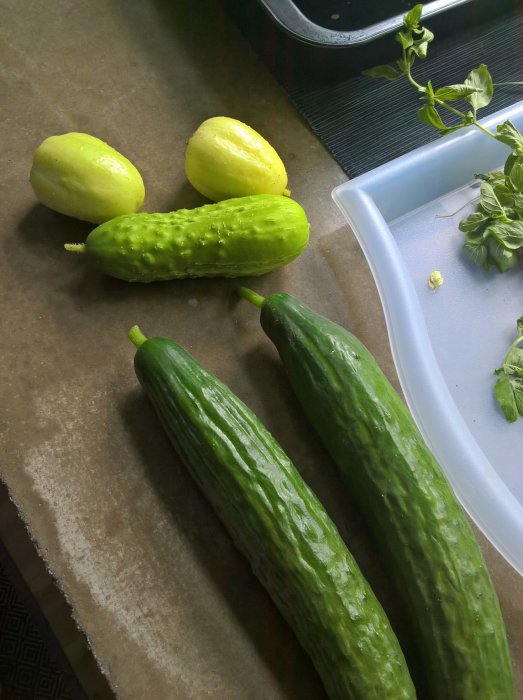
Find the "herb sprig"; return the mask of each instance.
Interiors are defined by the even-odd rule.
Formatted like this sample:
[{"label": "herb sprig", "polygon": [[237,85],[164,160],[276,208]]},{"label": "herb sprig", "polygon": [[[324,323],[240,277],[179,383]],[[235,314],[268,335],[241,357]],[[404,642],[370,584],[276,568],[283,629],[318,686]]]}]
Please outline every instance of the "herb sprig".
[{"label": "herb sprig", "polygon": [[510,347],[501,366],[493,373],[498,376],[494,389],[495,396],[502,409],[506,419],[510,422],[516,421],[519,415],[523,417],[523,346],[523,316],[517,320],[517,337]]},{"label": "herb sprig", "polygon": [[[401,46],[401,57],[392,65],[379,65],[362,72],[371,77],[395,80],[404,76],[420,95],[422,105],[417,112],[418,118],[424,123],[435,128],[442,135],[473,125],[489,136],[505,144],[511,149],[503,171],[474,175],[481,181],[479,202],[475,211],[460,222],[459,229],[466,234],[464,249],[473,261],[487,270],[494,265],[501,272],[514,267],[519,261],[518,251],[523,250],[523,136],[510,120],[498,125],[495,132],[483,126],[477,119],[477,112],[490,103],[494,94],[494,83],[486,65],[483,64],[471,71],[462,83],[435,88],[430,80],[423,86],[412,76],[412,69],[416,60],[426,58],[429,44],[435,39],[433,33],[420,25],[423,5],[418,3],[403,17],[403,29],[396,34],[395,39]],[[443,119],[447,112],[459,117],[459,125],[448,126]],[[467,106],[461,110],[454,104],[462,102]]]}]

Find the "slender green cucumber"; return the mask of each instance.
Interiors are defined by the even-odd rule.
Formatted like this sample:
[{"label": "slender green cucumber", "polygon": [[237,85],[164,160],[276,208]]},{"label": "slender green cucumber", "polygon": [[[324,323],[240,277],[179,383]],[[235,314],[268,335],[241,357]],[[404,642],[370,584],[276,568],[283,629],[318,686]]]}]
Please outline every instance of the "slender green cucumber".
[{"label": "slender green cucumber", "polygon": [[147,339],[135,326],[129,337],[138,348],[135,357],[135,370],[167,433],[187,468],[226,526],[239,550],[248,558],[255,573],[271,595],[311,658],[332,700],[410,700],[416,696],[399,644],[381,607],[323,507],[278,444],[256,417],[234,394],[173,341],[160,338]]},{"label": "slender green cucumber", "polygon": [[338,325],[313,312],[289,294],[274,294],[265,298],[243,288],[240,294],[261,308],[261,325],[278,350],[293,389],[320,438],[334,459],[353,496],[359,504],[405,603],[411,634],[422,661],[422,676],[417,681],[419,698],[438,700],[514,700],[515,690],[507,639],[497,597],[476,539],[440,467],[427,447],[407,408],[370,353],[356,337]]}]

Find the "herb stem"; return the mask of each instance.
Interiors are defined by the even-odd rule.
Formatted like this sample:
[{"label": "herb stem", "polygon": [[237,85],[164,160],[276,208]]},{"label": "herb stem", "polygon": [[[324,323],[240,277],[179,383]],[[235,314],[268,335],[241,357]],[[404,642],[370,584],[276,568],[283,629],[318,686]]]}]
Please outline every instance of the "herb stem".
[{"label": "herb stem", "polygon": [[[465,113],[453,107],[446,102],[438,98],[434,97],[434,101],[439,105],[446,108],[446,109],[463,118],[468,117]],[[488,135],[496,139],[497,141],[497,135],[482,125],[474,118],[472,123],[478,128]]]},{"label": "herb stem", "polygon": [[[403,48],[403,61],[405,68],[405,73],[410,83],[420,92],[425,93],[426,89],[414,79],[411,73],[409,62],[407,58],[406,50]],[[446,102],[434,96],[434,102],[440,106],[445,108],[449,111],[464,119],[467,117],[466,113],[450,105]],[[474,125],[488,135],[497,140],[497,135],[479,123],[474,116],[473,123]]]},{"label": "herb stem", "polygon": [[497,135],[482,125],[474,118],[473,124],[485,133],[490,136],[497,140],[499,140],[498,139]]}]

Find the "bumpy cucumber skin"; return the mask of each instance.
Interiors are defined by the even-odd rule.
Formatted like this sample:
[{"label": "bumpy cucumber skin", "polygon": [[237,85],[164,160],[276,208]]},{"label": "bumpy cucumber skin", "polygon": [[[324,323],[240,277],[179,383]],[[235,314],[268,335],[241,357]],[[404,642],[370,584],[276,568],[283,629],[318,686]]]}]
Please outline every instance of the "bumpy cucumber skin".
[{"label": "bumpy cucumber skin", "polygon": [[229,277],[261,275],[288,263],[299,255],[307,245],[309,236],[309,225],[304,211],[298,203],[285,196],[275,195],[256,195],[248,197],[236,198],[190,210],[184,209],[165,214],[135,214],[118,217],[94,229],[86,240],[86,252],[90,260],[101,272],[123,280],[146,282],[192,277]]},{"label": "bumpy cucumber skin", "polygon": [[401,649],[382,609],[323,507],[278,444],[249,409],[225,386],[203,368],[177,344],[167,339],[152,338],[139,347],[135,357],[135,371],[173,444],[193,477],[228,529],[240,551],[248,558],[256,575],[267,589],[312,659],[332,700],[404,700],[415,698],[414,691]]},{"label": "bumpy cucumber skin", "polygon": [[277,348],[295,393],[362,510],[405,601],[414,641],[422,657],[423,677],[419,682],[418,698],[437,700],[515,700],[515,690],[507,639],[497,597],[476,539],[439,466],[425,444],[408,410],[367,349],[348,331],[312,311],[288,294],[275,294],[266,298],[261,310],[261,325]]}]

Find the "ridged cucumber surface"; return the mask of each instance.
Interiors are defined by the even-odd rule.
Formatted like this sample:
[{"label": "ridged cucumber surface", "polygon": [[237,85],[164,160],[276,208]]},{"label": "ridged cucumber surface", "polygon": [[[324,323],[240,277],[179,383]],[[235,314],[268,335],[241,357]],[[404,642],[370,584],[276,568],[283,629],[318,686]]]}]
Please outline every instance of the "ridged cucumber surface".
[{"label": "ridged cucumber surface", "polygon": [[229,277],[261,275],[289,263],[303,251],[309,241],[309,224],[303,208],[295,201],[286,196],[260,194],[227,200],[190,210],[182,209],[169,213],[136,213],[117,217],[95,228],[83,244],[65,244],[66,251],[84,254],[92,265],[102,273],[127,281],[149,282],[194,277]]},{"label": "ridged cucumber surface", "polygon": [[261,307],[261,325],[278,350],[295,393],[322,441],[332,456],[354,499],[360,506],[378,546],[404,600],[414,644],[421,656],[422,674],[418,680],[418,696],[424,700],[514,700],[515,690],[507,639],[497,597],[476,539],[440,467],[426,445],[407,408],[370,353],[356,337],[338,325],[315,313],[290,295],[274,294],[264,298],[245,290],[242,294]]},{"label": "ridged cucumber surface", "polygon": [[174,446],[193,477],[224,523],[238,547],[249,560],[255,573],[275,601],[314,663],[332,700],[404,700],[414,698],[415,694],[400,646],[381,607],[323,507],[276,441],[255,416],[228,388],[202,367],[179,345],[167,339],[155,338],[147,340],[135,327],[129,336],[138,347],[135,358],[136,373]]}]

